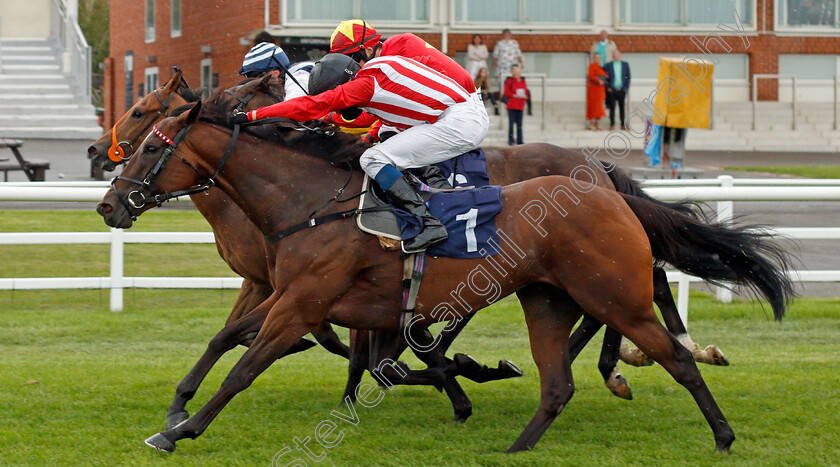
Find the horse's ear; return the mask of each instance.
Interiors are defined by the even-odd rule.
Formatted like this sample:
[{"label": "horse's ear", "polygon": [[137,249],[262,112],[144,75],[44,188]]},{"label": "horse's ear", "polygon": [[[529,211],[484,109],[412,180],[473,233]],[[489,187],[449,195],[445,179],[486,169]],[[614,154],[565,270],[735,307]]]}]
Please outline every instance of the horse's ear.
[{"label": "horse's ear", "polygon": [[168,93],[174,92],[180,85],[182,78],[182,71],[176,67],[172,68],[177,70],[174,75],[170,79],[165,86],[164,89],[165,92]]},{"label": "horse's ear", "polygon": [[185,125],[191,125],[197,121],[201,110],[202,102],[198,100],[191,110],[186,114]]}]

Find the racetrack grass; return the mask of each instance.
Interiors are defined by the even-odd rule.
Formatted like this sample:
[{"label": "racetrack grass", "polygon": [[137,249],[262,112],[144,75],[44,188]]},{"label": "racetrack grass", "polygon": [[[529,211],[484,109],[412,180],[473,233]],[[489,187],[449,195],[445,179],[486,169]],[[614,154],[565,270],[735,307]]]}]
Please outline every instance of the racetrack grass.
[{"label": "racetrack grass", "polygon": [[791,166],[755,166],[751,167],[733,166],[727,166],[723,169],[730,171],[753,172],[773,174],[798,176],[807,178],[830,179],[840,179],[840,165],[795,165]]},{"label": "racetrack grass", "polygon": [[[689,329],[700,345],[718,344],[733,364],[728,367],[701,366],[704,377],[737,435],[731,454],[716,454],[711,432],[691,397],[660,368],[622,368],[634,391],[634,401],[624,401],[608,394],[596,369],[599,335],[573,366],[577,390],[573,399],[533,451],[514,455],[503,454],[532,416],[538,403],[539,379],[528,349],[527,332],[518,302],[508,299],[478,314],[455,344],[454,351],[467,351],[487,364],[509,357],[525,370],[523,378],[483,384],[461,382],[473,401],[474,415],[463,426],[451,423],[452,411],[446,397],[429,388],[399,387],[386,393],[383,401],[373,409],[355,405],[360,423],[337,422],[344,436],[339,445],[326,451],[312,440],[308,443],[315,454],[327,453],[321,465],[836,465],[840,460],[836,418],[840,409],[840,299],[801,299],[791,308],[783,324],[776,323],[757,305],[741,302],[723,306],[701,293],[692,293]],[[0,292],[0,463],[7,465],[269,465],[276,452],[313,433],[320,420],[330,419],[343,389],[347,362],[318,348],[278,361],[226,407],[207,431],[196,440],[180,440],[176,453],[162,454],[143,445],[143,440],[163,428],[164,418],[176,385],[221,326],[235,295],[232,291],[127,291],[127,312],[107,312],[107,294],[94,291]],[[221,359],[188,408],[194,413],[217,388],[242,351],[238,349]],[[283,466],[304,454],[294,451],[277,462]]]},{"label": "racetrack grass", "polygon": [[[37,277],[109,277],[110,246],[106,244],[86,245],[0,245],[0,278]],[[125,260],[124,273],[129,276],[236,276],[218,255],[215,244],[126,244],[124,248]],[[0,210],[0,232],[108,232],[108,228],[95,211],[48,211]],[[210,226],[197,211],[175,211],[153,210],[143,214],[130,231],[210,231]]]}]

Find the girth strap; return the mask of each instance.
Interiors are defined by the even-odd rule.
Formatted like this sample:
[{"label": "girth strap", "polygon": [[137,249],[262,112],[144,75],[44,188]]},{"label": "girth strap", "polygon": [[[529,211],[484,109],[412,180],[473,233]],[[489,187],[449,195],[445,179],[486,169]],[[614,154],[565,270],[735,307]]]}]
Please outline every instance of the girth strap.
[{"label": "girth strap", "polygon": [[413,253],[415,254],[404,255],[404,261],[402,285],[403,298],[399,326],[400,331],[404,330],[406,325],[412,320],[415,310],[416,300],[421,282],[423,277],[425,265],[425,252]]}]

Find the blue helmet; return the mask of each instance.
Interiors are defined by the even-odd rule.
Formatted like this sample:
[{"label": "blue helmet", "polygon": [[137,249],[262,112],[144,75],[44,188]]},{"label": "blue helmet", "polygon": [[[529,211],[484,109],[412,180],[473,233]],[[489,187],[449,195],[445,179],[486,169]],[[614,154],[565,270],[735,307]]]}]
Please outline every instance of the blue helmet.
[{"label": "blue helmet", "polygon": [[281,70],[284,66],[287,70],[290,65],[290,61],[282,48],[271,43],[264,42],[254,46],[246,55],[243,61],[239,74],[240,75],[256,74],[274,70]]}]

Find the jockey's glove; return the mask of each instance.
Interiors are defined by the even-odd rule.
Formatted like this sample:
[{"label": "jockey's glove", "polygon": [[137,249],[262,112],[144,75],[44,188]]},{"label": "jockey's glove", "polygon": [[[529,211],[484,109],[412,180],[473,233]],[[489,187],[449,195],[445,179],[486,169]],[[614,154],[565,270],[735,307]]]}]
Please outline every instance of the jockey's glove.
[{"label": "jockey's glove", "polygon": [[248,123],[249,119],[247,113],[243,112],[240,110],[235,110],[230,120],[231,124],[241,124]]}]

